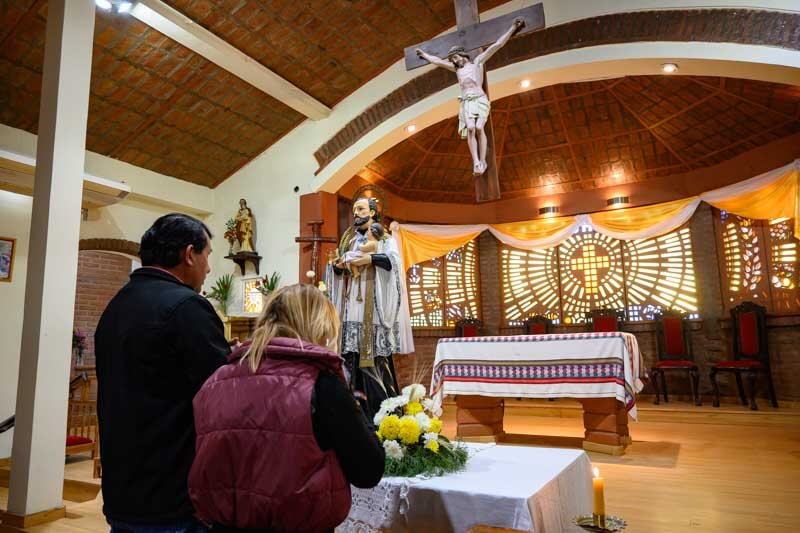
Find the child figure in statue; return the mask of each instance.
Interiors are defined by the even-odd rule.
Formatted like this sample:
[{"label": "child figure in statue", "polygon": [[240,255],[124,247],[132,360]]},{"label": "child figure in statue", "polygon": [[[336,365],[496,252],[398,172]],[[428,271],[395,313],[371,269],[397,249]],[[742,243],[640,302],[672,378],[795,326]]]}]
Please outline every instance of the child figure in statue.
[{"label": "child figure in statue", "polygon": [[358,251],[350,251],[346,253],[344,258],[348,268],[356,279],[360,276],[362,268],[358,266],[349,263],[368,254],[377,253],[378,245],[378,241],[383,238],[385,232],[381,223],[372,223],[365,235],[366,239],[364,243],[358,245]]}]

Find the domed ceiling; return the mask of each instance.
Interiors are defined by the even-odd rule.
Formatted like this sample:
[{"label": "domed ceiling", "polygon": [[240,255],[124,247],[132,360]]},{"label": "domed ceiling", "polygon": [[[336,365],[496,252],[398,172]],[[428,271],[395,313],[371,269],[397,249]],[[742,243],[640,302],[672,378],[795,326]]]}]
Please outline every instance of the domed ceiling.
[{"label": "domed ceiling", "polygon": [[[510,96],[493,102],[492,113],[502,199],[577,191],[643,181],[711,166],[800,131],[800,87],[728,78],[677,76],[641,76],[550,86]],[[409,200],[475,203],[471,161],[466,142],[457,135],[457,117],[448,118],[408,137],[363,168],[357,175]]]}]

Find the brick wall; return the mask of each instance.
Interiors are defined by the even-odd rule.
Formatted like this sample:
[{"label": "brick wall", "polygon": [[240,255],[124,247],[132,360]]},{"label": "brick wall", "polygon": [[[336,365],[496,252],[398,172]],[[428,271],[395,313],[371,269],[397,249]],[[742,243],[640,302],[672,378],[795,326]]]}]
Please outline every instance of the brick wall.
[{"label": "brick wall", "polygon": [[[690,222],[699,312],[702,320],[692,324],[691,340],[694,357],[700,368],[700,389],[706,403],[710,403],[712,390],[709,378],[709,366],[712,362],[727,358],[730,348],[723,311],[719,268],[711,207],[702,203]],[[778,398],[784,400],[800,400],[800,317],[769,321],[769,338],[774,380]],[[484,324],[482,335],[507,335],[524,333],[522,328],[502,327],[502,291],[499,274],[498,243],[489,233],[485,232],[478,237],[482,319]],[[395,365],[401,387],[415,381],[428,386],[438,338],[455,334],[452,329],[415,330],[414,337],[416,351],[412,354],[395,356]],[[656,335],[653,322],[626,323],[624,329],[637,337],[646,369],[650,369],[656,358]],[[689,384],[684,374],[674,372],[667,375],[668,389],[671,395],[690,395]],[[732,377],[723,376],[719,379],[722,396],[732,397],[736,395],[735,382]],[[587,330],[581,326],[558,326],[553,332],[573,332]],[[759,382],[759,396],[764,397],[767,392],[762,378]],[[648,383],[642,394],[653,394],[653,388]]]},{"label": "brick wall", "polygon": [[131,259],[121,255],[106,252],[94,251],[80,251],[79,256],[74,319],[74,328],[87,335],[87,347],[84,353],[84,365],[94,365],[94,334],[99,318],[110,300],[128,280],[131,267]]}]

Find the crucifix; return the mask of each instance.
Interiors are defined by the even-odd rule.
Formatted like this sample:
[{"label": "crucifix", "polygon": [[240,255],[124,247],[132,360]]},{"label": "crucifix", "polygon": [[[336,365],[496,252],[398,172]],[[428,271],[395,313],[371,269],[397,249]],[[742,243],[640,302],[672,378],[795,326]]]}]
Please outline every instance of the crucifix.
[{"label": "crucifix", "polygon": [[311,243],[311,269],[309,269],[315,273],[315,281],[320,279],[318,267],[320,247],[322,243],[338,243],[337,239],[333,237],[324,237],[320,236],[320,227],[324,224],[324,220],[313,220],[306,223],[312,228],[312,236],[300,236],[295,238],[295,242],[300,243]]},{"label": "crucifix", "polygon": [[406,70],[411,70],[429,63],[456,72],[461,90],[459,117],[459,133],[467,139],[473,161],[473,171],[477,201],[482,202],[500,199],[500,191],[495,158],[492,122],[489,117],[490,105],[487,80],[484,71],[486,61],[516,33],[527,33],[544,27],[544,11],[541,3],[481,23],[476,0],[454,0],[458,31],[409,47],[405,49]]}]

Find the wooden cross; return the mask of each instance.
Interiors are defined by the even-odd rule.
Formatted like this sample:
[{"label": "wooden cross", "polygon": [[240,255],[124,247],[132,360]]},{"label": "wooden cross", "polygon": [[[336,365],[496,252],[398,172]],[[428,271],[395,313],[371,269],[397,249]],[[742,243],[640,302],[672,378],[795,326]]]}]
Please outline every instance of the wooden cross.
[{"label": "wooden cross", "polygon": [[[510,28],[516,18],[524,19],[525,24],[516,34],[520,35],[543,28],[545,24],[543,7],[541,3],[481,23],[477,4],[477,0],[453,0],[456,13],[457,31],[409,47],[404,50],[406,69],[410,70],[429,64],[426,60],[417,56],[415,51],[418,47],[430,54],[445,58],[451,46],[462,46],[470,55],[472,59],[486,46],[491,44]],[[491,116],[484,128],[487,138],[486,162],[487,167],[484,173],[475,179],[475,188],[477,201],[482,202],[500,199],[500,190],[498,178],[498,171],[495,158],[493,129]],[[487,75],[484,75],[483,90],[489,98]]]},{"label": "wooden cross", "polygon": [[337,239],[333,237],[324,237],[320,236],[320,227],[324,224],[324,220],[313,220],[306,223],[312,227],[312,236],[300,236],[295,238],[295,242],[300,243],[311,243],[312,250],[311,255],[311,269],[316,274],[314,282],[321,280],[318,268],[319,258],[319,252],[321,243],[338,243]]}]

